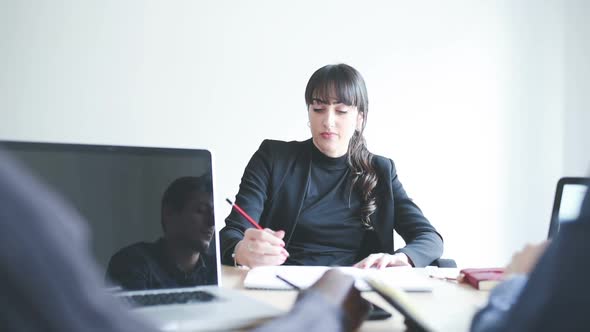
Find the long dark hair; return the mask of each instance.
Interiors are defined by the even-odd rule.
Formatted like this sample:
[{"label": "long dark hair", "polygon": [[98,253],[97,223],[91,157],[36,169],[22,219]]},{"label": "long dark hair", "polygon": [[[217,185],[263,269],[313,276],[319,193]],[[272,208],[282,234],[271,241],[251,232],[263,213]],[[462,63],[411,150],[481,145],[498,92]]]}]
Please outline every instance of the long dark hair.
[{"label": "long dark hair", "polygon": [[305,98],[308,109],[314,98],[329,99],[331,93],[335,93],[339,101],[349,106],[355,106],[362,116],[363,120],[361,129],[355,131],[349,143],[347,156],[352,178],[352,188],[355,188],[361,197],[361,221],[364,227],[370,229],[374,228],[369,219],[376,209],[376,202],[374,191],[377,184],[377,176],[372,163],[373,154],[368,151],[363,134],[367,122],[368,106],[368,95],[364,80],[357,70],[347,64],[337,64],[333,65],[327,65],[317,70],[310,78],[305,91]]}]

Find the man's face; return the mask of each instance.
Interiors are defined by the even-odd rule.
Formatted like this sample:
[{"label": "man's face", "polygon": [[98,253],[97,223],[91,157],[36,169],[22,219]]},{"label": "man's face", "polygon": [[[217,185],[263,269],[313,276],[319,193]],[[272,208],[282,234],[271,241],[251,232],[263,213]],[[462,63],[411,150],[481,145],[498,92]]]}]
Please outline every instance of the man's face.
[{"label": "man's face", "polygon": [[188,247],[198,252],[203,252],[207,250],[209,246],[215,230],[214,224],[213,205],[212,195],[208,193],[196,192],[190,195],[181,212],[170,211],[165,215],[166,231],[166,238],[179,245]]}]

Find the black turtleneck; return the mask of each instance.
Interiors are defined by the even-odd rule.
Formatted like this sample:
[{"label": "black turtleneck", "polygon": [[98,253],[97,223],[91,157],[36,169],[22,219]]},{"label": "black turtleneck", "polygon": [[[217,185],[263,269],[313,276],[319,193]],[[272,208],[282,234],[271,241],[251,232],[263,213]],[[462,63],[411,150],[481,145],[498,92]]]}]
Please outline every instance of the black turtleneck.
[{"label": "black turtleneck", "polygon": [[350,172],[346,155],[336,158],[327,157],[312,144],[311,172],[308,187],[299,218],[292,237],[287,249],[291,255],[285,264],[302,265],[353,265],[357,260],[364,232],[360,219],[360,199],[358,194],[350,187]]}]

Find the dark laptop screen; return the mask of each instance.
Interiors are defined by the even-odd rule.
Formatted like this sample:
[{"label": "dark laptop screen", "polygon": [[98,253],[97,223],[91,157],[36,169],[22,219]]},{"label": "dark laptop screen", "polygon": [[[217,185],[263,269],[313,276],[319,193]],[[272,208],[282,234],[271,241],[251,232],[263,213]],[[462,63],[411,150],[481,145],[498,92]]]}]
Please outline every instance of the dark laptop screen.
[{"label": "dark laptop screen", "polygon": [[128,289],[148,289],[195,286],[205,284],[217,284],[217,271],[214,228],[211,154],[207,150],[108,146],[43,143],[2,142],[2,147],[26,165],[42,181],[67,200],[87,220],[92,232],[93,253],[105,273],[109,270],[107,280]]},{"label": "dark laptop screen", "polygon": [[565,177],[560,179],[557,185],[549,232],[549,237],[554,236],[559,230],[560,225],[564,223],[575,221],[579,216],[583,200],[588,190],[590,183],[590,178],[574,177]]}]

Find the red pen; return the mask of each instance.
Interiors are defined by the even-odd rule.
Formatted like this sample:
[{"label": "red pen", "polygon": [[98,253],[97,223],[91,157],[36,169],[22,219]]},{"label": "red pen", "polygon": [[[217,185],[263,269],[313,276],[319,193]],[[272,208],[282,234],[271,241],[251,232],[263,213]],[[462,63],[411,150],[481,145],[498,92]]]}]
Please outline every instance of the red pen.
[{"label": "red pen", "polygon": [[226,198],[226,201],[239,213],[248,221],[255,227],[260,230],[263,230],[263,228],[253,219],[242,209],[236,204],[231,201],[231,200]]}]

